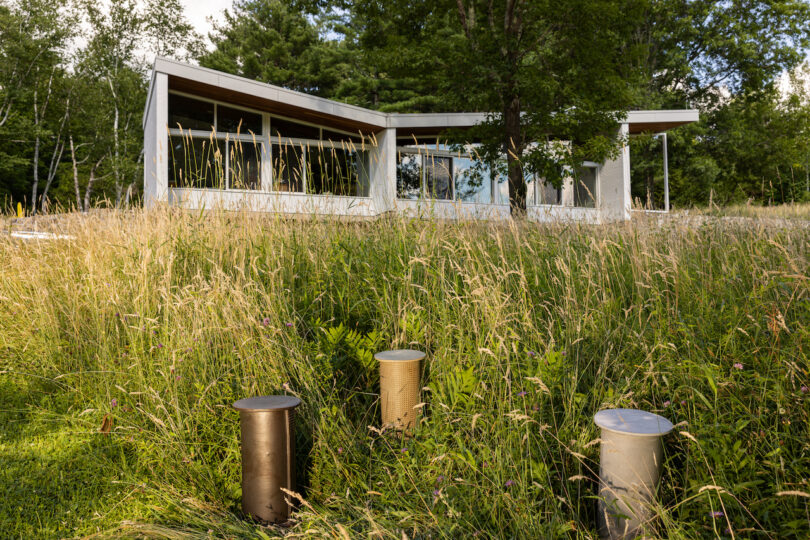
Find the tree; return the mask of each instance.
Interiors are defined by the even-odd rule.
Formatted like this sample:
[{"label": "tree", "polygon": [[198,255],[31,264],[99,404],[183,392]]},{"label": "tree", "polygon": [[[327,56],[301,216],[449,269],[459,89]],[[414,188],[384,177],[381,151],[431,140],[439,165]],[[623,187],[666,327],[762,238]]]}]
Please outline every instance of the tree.
[{"label": "tree", "polygon": [[331,97],[335,95],[335,89],[350,73],[349,58],[351,53],[342,42],[322,38],[317,21],[312,21],[310,16],[293,3],[279,0],[243,0],[235,3],[233,9],[224,11],[225,22],[216,26],[211,36],[215,49],[199,58],[200,65],[257,80],[316,95]]}]

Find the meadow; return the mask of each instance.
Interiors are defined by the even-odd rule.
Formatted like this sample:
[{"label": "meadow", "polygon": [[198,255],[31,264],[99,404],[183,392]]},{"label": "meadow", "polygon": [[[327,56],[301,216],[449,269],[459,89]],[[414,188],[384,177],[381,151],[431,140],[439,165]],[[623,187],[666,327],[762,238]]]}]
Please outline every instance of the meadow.
[{"label": "meadow", "polygon": [[[453,223],[389,218],[367,222],[157,209],[63,215],[59,223],[72,240],[25,242],[0,234],[0,537],[299,538],[595,538],[599,444],[592,414],[605,407],[643,408],[666,416],[678,425],[667,437],[657,523],[660,536],[671,538],[807,538],[810,534],[810,267],[810,227],[713,221],[698,224],[638,222],[597,227],[520,223]],[[298,395],[297,440],[298,509],[286,527],[261,527],[241,515],[238,415],[229,405],[241,397],[276,393]],[[403,347],[426,350],[422,419],[410,439],[380,429],[375,351]]]}]

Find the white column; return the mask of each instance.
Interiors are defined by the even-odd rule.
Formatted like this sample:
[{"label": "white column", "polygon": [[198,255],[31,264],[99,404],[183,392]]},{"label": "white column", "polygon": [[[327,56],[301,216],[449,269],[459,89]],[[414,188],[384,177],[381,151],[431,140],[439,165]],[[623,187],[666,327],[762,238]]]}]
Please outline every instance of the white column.
[{"label": "white column", "polygon": [[168,201],[168,172],[169,142],[167,129],[168,125],[168,76],[163,73],[155,73],[150,95],[146,121],[144,128],[144,203],[146,208],[153,208],[158,201]]},{"label": "white column", "polygon": [[377,146],[369,149],[369,171],[370,189],[369,194],[372,200],[373,213],[378,215],[395,208],[396,188],[396,129],[391,128],[380,131],[376,135]]},{"label": "white column", "polygon": [[627,139],[629,132],[628,124],[624,123],[620,127],[618,133],[622,146],[616,159],[605,161],[600,170],[600,178],[599,187],[601,203],[600,214],[605,221],[617,220],[629,220],[631,205],[629,147]]}]

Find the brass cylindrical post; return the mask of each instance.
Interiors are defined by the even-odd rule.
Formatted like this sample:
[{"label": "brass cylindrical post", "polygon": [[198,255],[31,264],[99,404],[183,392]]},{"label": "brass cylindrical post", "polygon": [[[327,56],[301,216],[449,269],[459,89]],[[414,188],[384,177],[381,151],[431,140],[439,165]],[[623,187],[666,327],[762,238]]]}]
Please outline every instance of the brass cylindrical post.
[{"label": "brass cylindrical post", "polygon": [[426,353],[414,350],[391,350],[382,352],[376,354],[374,358],[380,362],[380,389],[381,409],[383,426],[393,428],[402,431],[407,431],[414,427],[416,418],[419,411],[413,408],[420,402],[421,362]]},{"label": "brass cylindrical post", "polygon": [[661,472],[663,453],[662,437],[673,429],[673,424],[664,417],[648,412],[631,409],[610,409],[597,412],[593,419],[601,429],[600,468],[600,483],[598,517],[599,533],[602,538],[617,539],[630,539],[645,535],[656,536],[653,526],[655,494]]},{"label": "brass cylindrical post", "polygon": [[288,519],[290,508],[281,489],[295,490],[294,429],[294,409],[301,404],[300,399],[290,396],[262,396],[237,400],[232,406],[240,412],[242,472],[242,506],[245,513],[266,522],[281,523]]}]

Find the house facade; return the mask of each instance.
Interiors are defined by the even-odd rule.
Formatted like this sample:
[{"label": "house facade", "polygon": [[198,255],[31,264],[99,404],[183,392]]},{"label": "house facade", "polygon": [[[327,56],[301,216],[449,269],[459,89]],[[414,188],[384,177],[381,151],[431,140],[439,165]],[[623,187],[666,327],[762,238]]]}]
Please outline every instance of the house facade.
[{"label": "house facade", "polygon": [[[217,208],[266,212],[372,217],[393,211],[419,217],[495,219],[509,217],[508,190],[505,176],[477,161],[474,144],[460,150],[437,142],[444,130],[468,128],[487,119],[485,113],[389,114],[358,107],[159,57],[154,63],[144,117],[144,197],[147,208],[161,202],[189,209]],[[527,174],[527,207],[529,218],[539,221],[568,220],[595,223],[629,219],[631,210],[629,149],[624,146],[616,159],[600,163],[586,162],[559,190]],[[664,111],[632,111],[616,129],[623,136],[646,132],[661,132],[699,119],[695,110],[668,110]]]}]

